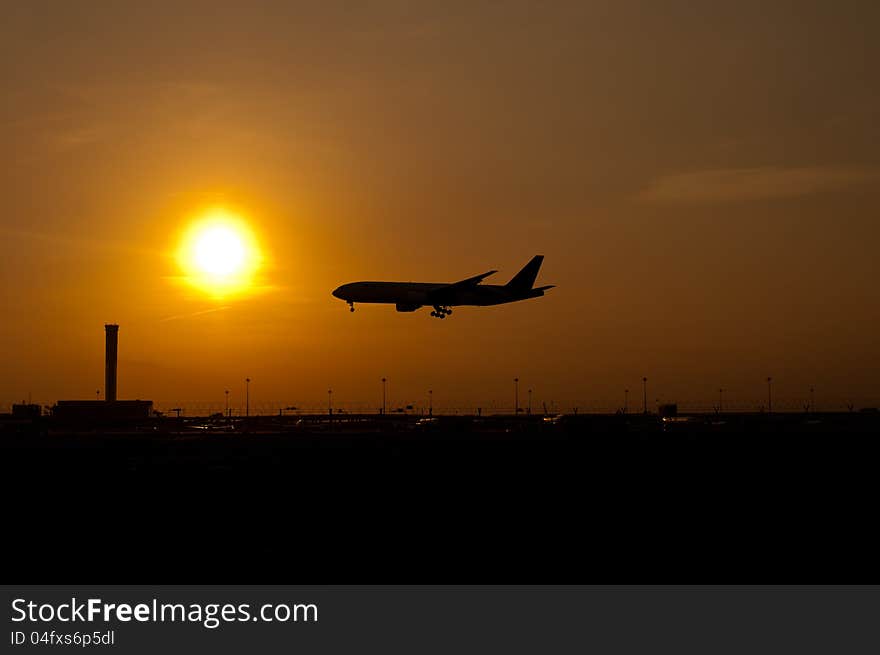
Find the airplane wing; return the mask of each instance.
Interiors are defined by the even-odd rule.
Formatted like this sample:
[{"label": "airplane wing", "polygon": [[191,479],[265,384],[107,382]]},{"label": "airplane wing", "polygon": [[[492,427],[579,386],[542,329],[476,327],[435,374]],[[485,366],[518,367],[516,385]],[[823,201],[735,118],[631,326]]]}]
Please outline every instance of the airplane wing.
[{"label": "airplane wing", "polygon": [[443,289],[445,290],[465,288],[469,286],[474,286],[480,283],[484,279],[497,272],[496,270],[492,270],[485,273],[475,276],[447,285]]},{"label": "airplane wing", "polygon": [[497,272],[495,269],[491,271],[434,289],[429,295],[432,301],[440,302],[443,298],[455,293],[456,291],[477,285],[485,278]]}]

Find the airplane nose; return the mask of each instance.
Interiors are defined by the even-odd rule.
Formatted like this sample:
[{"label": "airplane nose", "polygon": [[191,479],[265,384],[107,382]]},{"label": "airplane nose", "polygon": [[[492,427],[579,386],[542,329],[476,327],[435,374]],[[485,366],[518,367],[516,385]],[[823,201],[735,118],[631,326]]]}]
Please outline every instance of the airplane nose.
[{"label": "airplane nose", "polygon": [[342,297],[341,292],[342,294],[342,286],[340,286],[335,289],[332,293],[333,296],[341,299]]}]

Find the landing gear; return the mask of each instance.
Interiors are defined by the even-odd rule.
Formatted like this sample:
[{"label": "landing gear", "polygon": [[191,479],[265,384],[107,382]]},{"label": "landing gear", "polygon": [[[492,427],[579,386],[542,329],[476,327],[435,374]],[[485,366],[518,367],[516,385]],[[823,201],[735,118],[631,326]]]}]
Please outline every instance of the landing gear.
[{"label": "landing gear", "polygon": [[354,312],[355,310],[353,301],[347,301],[347,305],[348,304],[350,308],[350,312]]},{"label": "landing gear", "polygon": [[448,315],[452,315],[452,310],[445,306],[434,305],[434,311],[430,312],[432,317],[436,317],[442,319]]}]

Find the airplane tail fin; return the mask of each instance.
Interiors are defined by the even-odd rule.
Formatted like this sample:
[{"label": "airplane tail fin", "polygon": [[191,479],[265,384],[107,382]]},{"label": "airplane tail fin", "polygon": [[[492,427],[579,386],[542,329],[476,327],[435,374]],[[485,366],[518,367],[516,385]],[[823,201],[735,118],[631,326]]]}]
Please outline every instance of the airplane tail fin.
[{"label": "airplane tail fin", "polygon": [[536,279],[544,257],[543,255],[536,255],[508,282],[506,286],[513,289],[524,291],[531,290]]}]

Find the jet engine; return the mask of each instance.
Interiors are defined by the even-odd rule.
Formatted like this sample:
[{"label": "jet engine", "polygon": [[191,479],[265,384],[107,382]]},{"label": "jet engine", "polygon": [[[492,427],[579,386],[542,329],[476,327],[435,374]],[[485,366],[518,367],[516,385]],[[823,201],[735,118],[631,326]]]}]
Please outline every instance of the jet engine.
[{"label": "jet engine", "polygon": [[396,303],[396,310],[399,312],[413,312],[419,309],[423,305],[411,303]]}]

